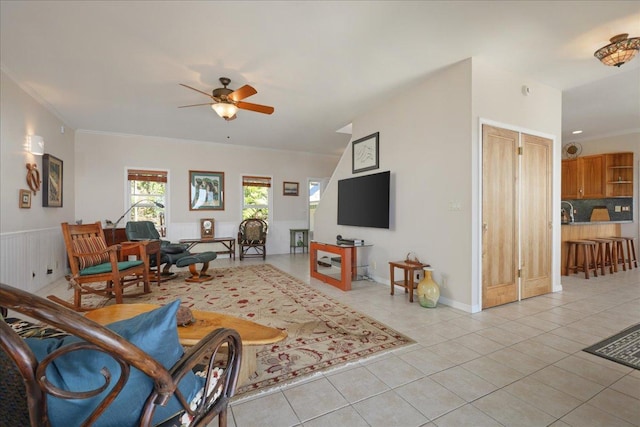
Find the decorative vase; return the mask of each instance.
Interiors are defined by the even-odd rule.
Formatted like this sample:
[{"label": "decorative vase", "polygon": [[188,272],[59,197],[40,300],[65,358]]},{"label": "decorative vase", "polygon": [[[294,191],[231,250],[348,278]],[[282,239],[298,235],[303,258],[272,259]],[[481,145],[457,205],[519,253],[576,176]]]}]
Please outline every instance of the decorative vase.
[{"label": "decorative vase", "polygon": [[438,284],[432,279],[432,268],[424,268],[424,277],[417,286],[417,294],[420,305],[427,308],[436,308],[440,295],[440,289]]}]

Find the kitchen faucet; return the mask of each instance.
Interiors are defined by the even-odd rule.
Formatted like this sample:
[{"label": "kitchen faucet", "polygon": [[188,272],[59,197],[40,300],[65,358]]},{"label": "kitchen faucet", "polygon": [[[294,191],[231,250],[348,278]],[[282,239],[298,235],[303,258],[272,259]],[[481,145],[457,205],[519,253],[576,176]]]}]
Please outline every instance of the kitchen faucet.
[{"label": "kitchen faucet", "polygon": [[574,208],[572,204],[570,202],[566,201],[561,201],[561,207],[563,202],[569,205],[570,209],[569,214],[570,222],[574,222],[575,221],[574,214]]}]

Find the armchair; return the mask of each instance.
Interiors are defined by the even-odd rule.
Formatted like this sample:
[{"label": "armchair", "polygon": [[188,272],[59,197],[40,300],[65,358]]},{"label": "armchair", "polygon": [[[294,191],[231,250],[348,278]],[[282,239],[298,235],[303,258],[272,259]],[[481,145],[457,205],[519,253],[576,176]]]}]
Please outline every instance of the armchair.
[{"label": "armchair", "polygon": [[254,218],[243,220],[240,224],[237,238],[241,260],[247,257],[261,257],[266,260],[266,241],[268,225],[265,220]]},{"label": "armchair", "polygon": [[[134,296],[150,292],[148,272],[148,259],[143,245],[129,242],[107,247],[102,227],[100,221],[93,224],[78,225],[65,223],[61,224],[63,235],[68,256],[71,273],[68,279],[70,283],[74,288],[74,302],[71,304],[55,296],[49,296],[48,298],[77,311],[83,311],[81,303],[82,295],[93,293],[109,297],[115,297],[117,305],[123,302],[123,291],[126,287],[143,282],[143,291],[126,296]],[[119,260],[119,250],[126,246],[129,253],[137,253],[137,260],[133,261]],[[105,286],[101,288],[87,285],[88,283],[106,282]]]},{"label": "armchair", "polygon": [[[235,330],[217,328],[185,353],[178,341],[176,318],[179,300],[153,311],[104,327],[75,312],[19,289],[0,283],[0,299],[4,307],[55,328],[71,335],[60,338],[23,338],[0,318],[0,425],[42,427],[64,425],[96,426],[170,425],[205,426],[218,415],[219,426],[226,426],[228,401],[235,393],[242,351],[240,338]],[[204,369],[199,375],[194,374],[194,368]]]},{"label": "armchair", "polygon": [[[163,275],[169,275],[171,266],[176,264],[178,260],[187,256],[191,255],[187,248],[187,244],[173,243],[160,239],[160,235],[151,221],[131,221],[126,224],[125,230],[128,241],[160,240],[161,244],[160,250],[161,254],[161,264],[164,264]],[[156,260],[152,258],[150,262],[151,267],[161,268],[155,265]]]}]

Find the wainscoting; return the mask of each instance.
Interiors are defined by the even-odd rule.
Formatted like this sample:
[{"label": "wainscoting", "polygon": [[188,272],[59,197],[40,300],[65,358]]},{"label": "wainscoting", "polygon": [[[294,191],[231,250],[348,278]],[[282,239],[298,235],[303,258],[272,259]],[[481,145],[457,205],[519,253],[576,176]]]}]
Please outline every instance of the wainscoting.
[{"label": "wainscoting", "polygon": [[[63,277],[67,271],[67,262],[65,246],[60,227],[6,233],[0,234],[0,282],[31,292],[35,292],[47,285]],[[49,268],[51,273],[47,274]]]}]

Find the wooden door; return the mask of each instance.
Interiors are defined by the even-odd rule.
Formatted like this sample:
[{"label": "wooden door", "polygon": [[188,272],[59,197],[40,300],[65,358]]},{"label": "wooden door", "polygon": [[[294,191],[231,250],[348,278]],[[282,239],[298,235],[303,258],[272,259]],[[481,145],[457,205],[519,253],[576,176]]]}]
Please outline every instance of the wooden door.
[{"label": "wooden door", "polygon": [[483,125],[483,134],[482,161],[483,165],[482,236],[482,307],[486,308],[518,300],[518,262],[519,258],[518,247],[518,154],[519,136],[518,132]]},{"label": "wooden door", "polygon": [[521,249],[521,298],[527,298],[551,292],[552,236],[552,221],[553,217],[552,200],[552,140],[526,134],[521,134],[521,140],[522,150],[521,221],[520,245]]},{"label": "wooden door", "polygon": [[568,199],[575,199],[579,198],[579,193],[580,185],[578,181],[578,159],[571,159],[569,160],[563,160],[562,163],[561,188],[561,198],[565,200]]},{"label": "wooden door", "polygon": [[578,158],[578,175],[582,181],[582,190],[580,196],[582,198],[604,198],[606,193],[605,176],[605,155],[595,155],[593,156],[586,156]]}]

